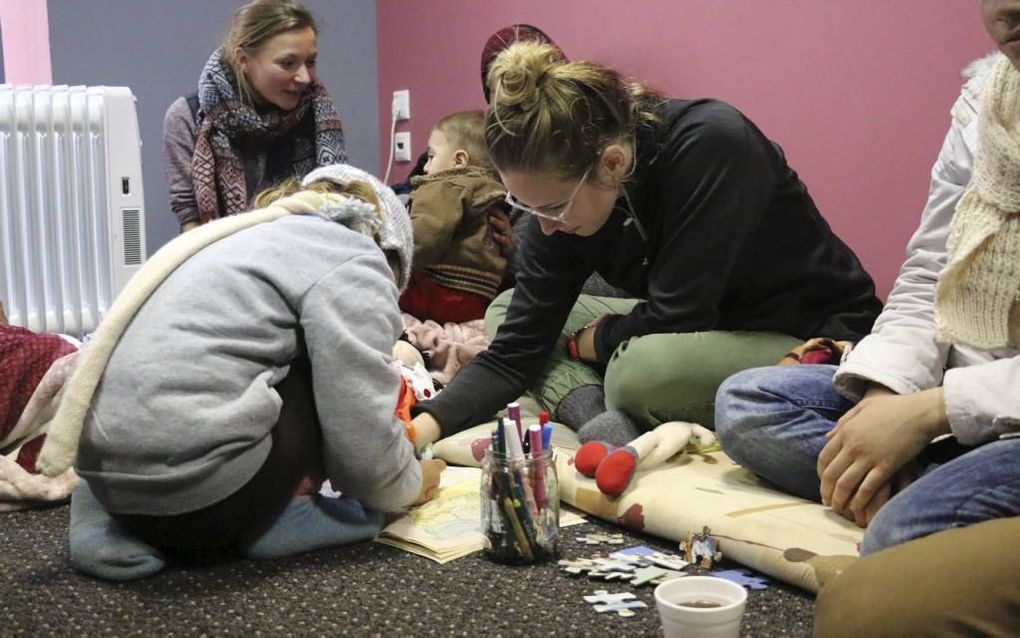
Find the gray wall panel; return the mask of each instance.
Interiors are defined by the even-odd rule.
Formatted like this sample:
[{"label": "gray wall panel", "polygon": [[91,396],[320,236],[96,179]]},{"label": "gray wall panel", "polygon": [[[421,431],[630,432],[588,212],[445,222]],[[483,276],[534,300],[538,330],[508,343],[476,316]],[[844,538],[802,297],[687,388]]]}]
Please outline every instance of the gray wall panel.
[{"label": "gray wall panel", "polygon": [[[179,232],[175,218],[169,210],[167,188],[162,172],[162,124],[165,110],[174,99],[195,90],[201,67],[222,38],[233,10],[243,2],[238,0],[48,0],[48,8],[54,84],[119,85],[129,86],[138,98],[139,124],[143,141],[143,172],[146,204],[147,246],[150,255]],[[376,17],[375,3],[361,0],[305,0],[319,21],[319,75],[338,105],[344,125],[350,162],[373,171],[380,164],[378,144]]]}]

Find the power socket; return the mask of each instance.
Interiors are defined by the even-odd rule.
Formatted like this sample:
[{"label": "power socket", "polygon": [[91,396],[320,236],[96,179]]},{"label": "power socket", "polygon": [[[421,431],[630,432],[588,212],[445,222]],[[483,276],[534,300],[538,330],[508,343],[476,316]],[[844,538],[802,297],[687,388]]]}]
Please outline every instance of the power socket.
[{"label": "power socket", "polygon": [[410,119],[409,101],[409,90],[398,90],[393,92],[392,105],[392,111],[393,115],[397,121],[404,121]]},{"label": "power socket", "polygon": [[410,162],[412,157],[411,152],[411,132],[399,132],[394,134],[394,160],[397,162]]}]

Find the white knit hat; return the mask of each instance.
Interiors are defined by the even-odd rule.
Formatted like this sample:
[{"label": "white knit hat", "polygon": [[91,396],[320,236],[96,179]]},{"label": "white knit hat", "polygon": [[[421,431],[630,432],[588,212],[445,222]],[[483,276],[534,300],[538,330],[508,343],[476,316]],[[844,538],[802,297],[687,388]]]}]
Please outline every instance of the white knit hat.
[{"label": "white knit hat", "polygon": [[393,251],[398,257],[401,269],[398,287],[402,292],[409,283],[414,249],[411,223],[408,211],[392,190],[368,172],[347,164],[333,164],[320,167],[307,174],[302,181],[302,186],[306,186],[314,182],[329,181],[345,186],[353,182],[363,182],[370,185],[380,202],[381,223],[378,230],[380,247],[385,251]]}]

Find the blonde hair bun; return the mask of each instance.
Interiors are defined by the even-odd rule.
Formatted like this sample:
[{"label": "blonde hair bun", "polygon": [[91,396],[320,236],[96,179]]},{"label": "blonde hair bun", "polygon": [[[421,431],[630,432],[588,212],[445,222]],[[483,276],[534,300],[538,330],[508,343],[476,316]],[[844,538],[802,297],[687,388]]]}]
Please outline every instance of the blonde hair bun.
[{"label": "blonde hair bun", "polygon": [[504,107],[519,107],[526,110],[535,107],[541,99],[541,93],[549,79],[554,78],[557,68],[563,65],[562,53],[555,46],[534,42],[518,42],[504,49],[492,63],[489,71],[488,82],[495,98]]}]

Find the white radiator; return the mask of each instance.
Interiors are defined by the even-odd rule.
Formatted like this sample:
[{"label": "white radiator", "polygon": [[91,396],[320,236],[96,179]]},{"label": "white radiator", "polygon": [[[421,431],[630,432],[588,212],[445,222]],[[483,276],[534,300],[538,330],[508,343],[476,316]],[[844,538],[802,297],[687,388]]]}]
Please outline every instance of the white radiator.
[{"label": "white radiator", "polygon": [[128,88],[0,85],[0,301],[4,302],[10,323],[41,332],[60,332],[77,336],[93,331],[119,291],[145,259],[144,205],[141,171],[140,142],[134,96]]}]

